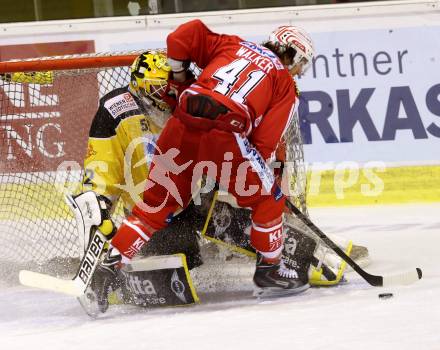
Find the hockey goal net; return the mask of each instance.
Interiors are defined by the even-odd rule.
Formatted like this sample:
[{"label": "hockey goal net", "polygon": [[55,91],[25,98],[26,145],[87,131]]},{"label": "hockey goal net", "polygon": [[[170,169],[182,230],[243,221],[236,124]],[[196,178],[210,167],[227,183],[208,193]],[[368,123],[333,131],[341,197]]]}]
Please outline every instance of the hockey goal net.
[{"label": "hockey goal net", "polygon": [[[9,279],[19,269],[31,266],[40,270],[57,273],[70,273],[76,269],[79,253],[75,221],[64,201],[64,194],[74,190],[80,182],[82,172],[81,167],[86,151],[88,131],[100,98],[113,89],[127,85],[129,81],[129,67],[140,52],[106,54],[78,55],[0,62],[0,278]],[[291,183],[295,202],[302,210],[306,211],[305,185],[306,181],[301,138],[297,118],[293,122],[286,133],[287,159],[290,163]]]}]

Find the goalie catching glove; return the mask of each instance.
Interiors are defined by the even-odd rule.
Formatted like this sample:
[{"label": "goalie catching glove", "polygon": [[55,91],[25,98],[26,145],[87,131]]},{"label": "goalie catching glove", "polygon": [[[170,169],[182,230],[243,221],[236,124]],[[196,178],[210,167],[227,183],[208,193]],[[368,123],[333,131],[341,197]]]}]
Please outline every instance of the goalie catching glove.
[{"label": "goalie catching glove", "polygon": [[107,240],[109,240],[116,234],[116,228],[111,219],[110,212],[113,203],[107,198],[92,191],[88,191],[75,196],[66,195],[66,200],[74,215],[76,220],[80,243],[83,253],[87,248],[88,244],[96,229],[100,231]]}]

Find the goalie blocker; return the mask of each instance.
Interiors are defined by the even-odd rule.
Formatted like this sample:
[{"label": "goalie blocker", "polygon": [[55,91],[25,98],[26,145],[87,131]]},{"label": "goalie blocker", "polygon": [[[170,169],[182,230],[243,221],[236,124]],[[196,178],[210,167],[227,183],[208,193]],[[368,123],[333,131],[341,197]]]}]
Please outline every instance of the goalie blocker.
[{"label": "goalie blocker", "polygon": [[[109,304],[129,304],[146,307],[159,306],[178,306],[194,304],[198,299],[189,274],[189,269],[201,264],[200,253],[195,228],[187,224],[189,219],[188,212],[184,212],[174,218],[172,224],[160,233],[167,238],[163,240],[153,240],[147,249],[143,249],[139,257],[121,269],[117,269],[117,288],[109,295],[105,308],[102,304],[102,296],[91,289],[93,284],[88,277],[86,291],[78,300],[89,315],[94,316],[105,311]],[[97,227],[99,232],[103,232],[103,223],[110,223],[110,234],[106,238],[111,239],[114,230],[109,211],[110,207],[105,201],[105,197],[96,195],[93,191],[88,191],[74,197],[67,196],[67,201],[77,220],[79,239],[82,245],[87,248],[93,244],[93,240],[89,242],[89,237],[93,237]],[[94,266],[89,271],[88,276],[94,274]],[[190,257],[187,261],[186,253]],[[192,223],[197,225],[197,221]]]}]

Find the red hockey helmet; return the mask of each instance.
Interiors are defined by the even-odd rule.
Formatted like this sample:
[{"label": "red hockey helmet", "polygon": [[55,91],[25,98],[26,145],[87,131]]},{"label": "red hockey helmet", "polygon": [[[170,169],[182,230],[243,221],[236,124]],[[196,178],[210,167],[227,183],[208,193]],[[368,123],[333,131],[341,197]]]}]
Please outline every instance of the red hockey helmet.
[{"label": "red hockey helmet", "polygon": [[295,50],[295,54],[292,59],[292,63],[287,67],[290,70],[297,65],[301,65],[301,69],[300,74],[304,74],[307,69],[309,68],[315,54],[314,46],[309,34],[302,28],[295,26],[280,26],[270,34],[268,41],[278,48],[280,54],[281,53],[286,52],[288,48],[292,48]]}]

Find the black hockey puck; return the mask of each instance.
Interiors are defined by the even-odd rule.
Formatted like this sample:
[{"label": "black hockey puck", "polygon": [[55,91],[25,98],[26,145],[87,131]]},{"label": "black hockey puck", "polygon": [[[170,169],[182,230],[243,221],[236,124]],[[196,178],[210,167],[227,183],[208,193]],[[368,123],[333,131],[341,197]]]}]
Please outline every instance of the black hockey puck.
[{"label": "black hockey puck", "polygon": [[382,293],[377,296],[381,299],[388,299],[393,297],[393,293]]}]

